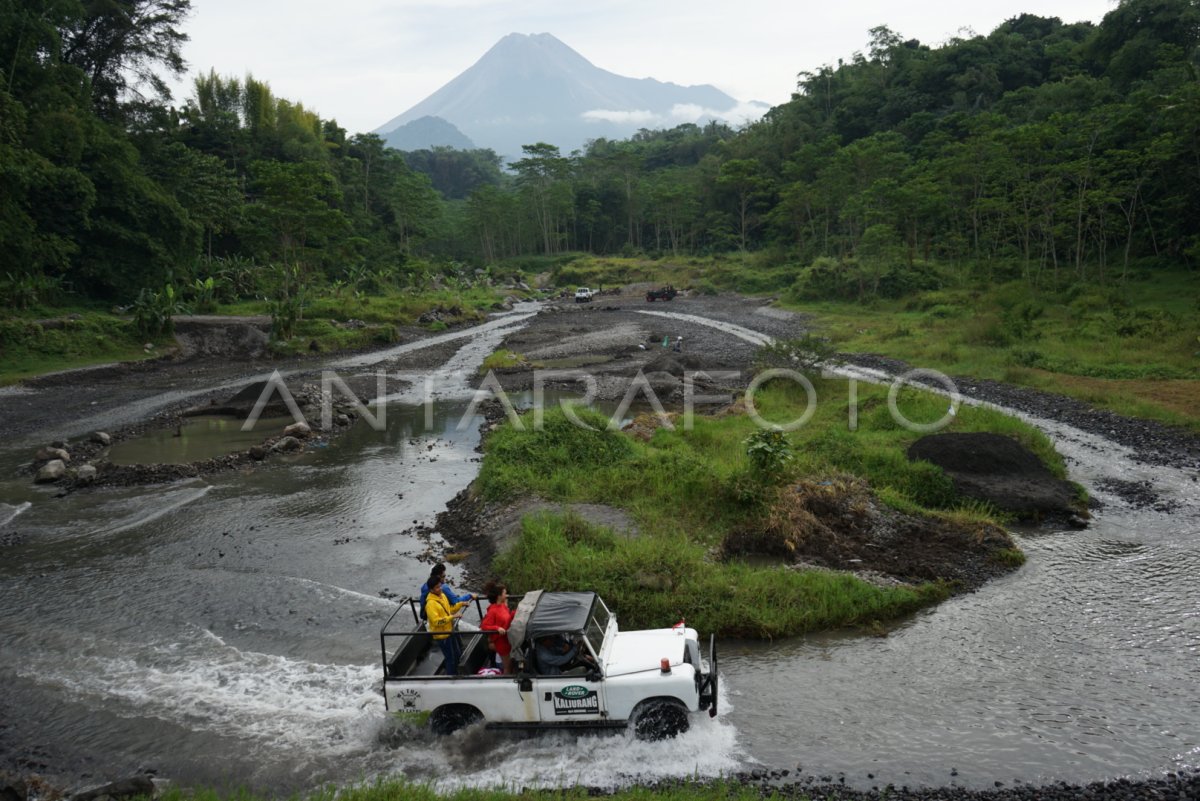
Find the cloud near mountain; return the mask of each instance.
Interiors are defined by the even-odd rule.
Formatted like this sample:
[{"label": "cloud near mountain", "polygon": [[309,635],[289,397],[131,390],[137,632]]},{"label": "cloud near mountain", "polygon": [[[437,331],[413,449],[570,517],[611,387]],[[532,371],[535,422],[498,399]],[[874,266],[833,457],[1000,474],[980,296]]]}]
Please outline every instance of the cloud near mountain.
[{"label": "cloud near mountain", "polygon": [[620,125],[629,125],[641,128],[658,128],[671,127],[689,122],[706,121],[711,119],[720,120],[732,125],[740,125],[761,118],[770,107],[760,102],[739,103],[731,108],[722,110],[702,107],[695,104],[675,104],[667,113],[657,112],[646,109],[628,111],[605,109],[594,109],[583,112],[581,116],[586,120],[608,122]]}]

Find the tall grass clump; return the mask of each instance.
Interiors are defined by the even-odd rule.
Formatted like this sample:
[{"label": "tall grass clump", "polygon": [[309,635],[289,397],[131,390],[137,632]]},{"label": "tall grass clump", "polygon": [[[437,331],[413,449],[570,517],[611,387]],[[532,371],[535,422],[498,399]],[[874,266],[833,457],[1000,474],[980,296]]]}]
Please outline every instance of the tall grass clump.
[{"label": "tall grass clump", "polygon": [[570,486],[578,482],[596,481],[595,471],[608,470],[632,460],[635,454],[635,442],[619,432],[608,430],[608,417],[584,408],[573,408],[574,421],[562,407],[546,410],[540,426],[536,425],[532,411],[522,416],[520,428],[509,423],[494,433],[487,441],[487,453],[476,486],[483,497],[492,500],[509,499],[528,491],[541,489],[548,496],[568,499],[584,488]]},{"label": "tall grass clump", "polygon": [[515,591],[593,589],[601,595],[626,628],[666,628],[685,616],[690,626],[726,637],[768,638],[797,635],[805,632],[868,624],[895,618],[947,597],[948,589],[941,584],[882,588],[847,574],[821,570],[796,570],[783,566],[764,568],[737,562],[713,562],[708,549],[681,532],[625,536],[591,525],[574,515],[542,512],[524,517],[519,539],[497,559],[494,568]]}]

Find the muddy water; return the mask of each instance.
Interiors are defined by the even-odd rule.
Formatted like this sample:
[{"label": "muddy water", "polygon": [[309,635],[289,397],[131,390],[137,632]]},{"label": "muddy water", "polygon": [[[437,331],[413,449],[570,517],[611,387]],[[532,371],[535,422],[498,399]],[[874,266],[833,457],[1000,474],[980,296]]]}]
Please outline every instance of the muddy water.
[{"label": "muddy water", "polygon": [[498,324],[465,345],[438,378],[428,427],[421,386],[390,400],[383,433],[363,423],[328,448],[283,459],[264,469],[149,489],[107,489],[56,498],[21,481],[0,484],[0,721],[0,763],[106,778],[149,767],[183,782],[244,785],[281,792],[395,772],[441,784],[609,784],[665,776],[714,775],[754,764],[846,778],[852,785],[1078,779],[1164,771],[1200,763],[1196,688],[1200,673],[1200,506],[1191,476],[1139,467],[1115,446],[1067,429],[1053,430],[1079,479],[1090,485],[1107,476],[1153,481],[1174,511],[1137,511],[1110,496],[1090,531],[1022,535],[1030,562],[1017,573],[913,618],[885,638],[830,635],[769,644],[724,643],[722,713],[672,743],[640,744],[623,735],[522,737],[476,732],[441,742],[386,719],[378,694],[378,628],[394,606],[381,595],[411,592],[427,573],[426,551],[441,552],[440,540],[406,532],[414,522],[427,523],[477,472],[477,419],[462,420],[470,401],[460,370],[472,371],[506,328]]},{"label": "muddy water", "polygon": [[214,458],[261,443],[268,434],[278,432],[295,421],[290,417],[260,418],[249,431],[243,431],[244,420],[228,416],[191,417],[175,429],[157,429],[137,438],[116,443],[109,451],[108,458],[112,463],[120,465],[149,464],[181,464]]}]

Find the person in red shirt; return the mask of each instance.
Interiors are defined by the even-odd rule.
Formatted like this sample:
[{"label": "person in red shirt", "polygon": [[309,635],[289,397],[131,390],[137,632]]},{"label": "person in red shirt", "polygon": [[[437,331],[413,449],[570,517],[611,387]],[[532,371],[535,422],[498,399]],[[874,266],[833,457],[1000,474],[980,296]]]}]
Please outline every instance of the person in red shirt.
[{"label": "person in red shirt", "polygon": [[484,588],[490,605],[480,625],[481,630],[489,633],[489,639],[494,649],[501,659],[504,674],[512,674],[511,647],[507,634],[514,612],[508,608],[508,595],[506,585],[493,580]]}]

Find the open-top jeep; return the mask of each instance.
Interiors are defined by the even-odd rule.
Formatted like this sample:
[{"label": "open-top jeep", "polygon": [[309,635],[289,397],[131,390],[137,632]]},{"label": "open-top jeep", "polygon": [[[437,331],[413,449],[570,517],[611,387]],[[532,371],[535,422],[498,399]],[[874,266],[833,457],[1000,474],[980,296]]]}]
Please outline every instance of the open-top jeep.
[{"label": "open-top jeep", "polygon": [[[462,652],[458,676],[446,675],[443,657],[412,598],[400,606],[381,630],[385,702],[391,712],[430,712],[430,726],[436,733],[448,733],[481,720],[488,728],[622,728],[632,723],[639,739],[660,739],[674,736],[689,729],[689,713],[705,710],[716,715],[718,677],[715,638],[710,638],[708,660],[701,658],[697,632],[682,625],[663,629],[620,632],[615,618],[595,592],[532,592],[520,598],[508,633],[515,675],[501,675],[488,670],[494,659],[486,631],[456,629],[451,635],[459,638]],[[570,644],[579,657],[576,666],[554,667],[538,665],[538,642],[550,637]],[[407,606],[413,613],[413,625],[404,628],[397,618]],[[477,599],[473,609],[481,621],[483,612]]]}]

